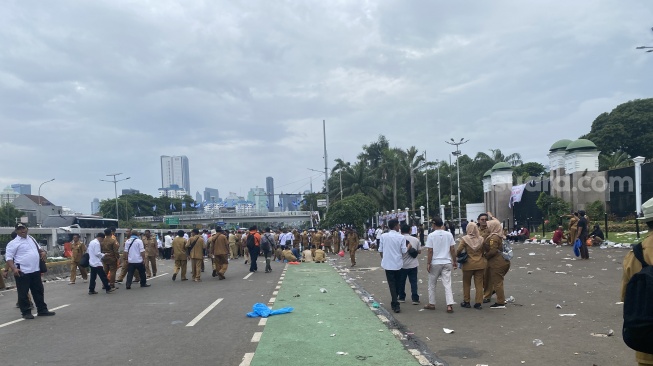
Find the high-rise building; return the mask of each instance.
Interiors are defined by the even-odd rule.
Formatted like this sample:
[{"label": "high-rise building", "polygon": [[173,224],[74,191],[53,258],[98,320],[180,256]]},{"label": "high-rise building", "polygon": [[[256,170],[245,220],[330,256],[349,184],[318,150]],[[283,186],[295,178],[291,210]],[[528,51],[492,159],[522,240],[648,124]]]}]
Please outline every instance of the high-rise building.
[{"label": "high-rise building", "polygon": [[128,195],[139,194],[140,192],[139,190],[133,189],[129,188],[131,189],[122,189],[122,195]]},{"label": "high-rise building", "polygon": [[268,196],[263,188],[255,187],[257,188],[251,188],[248,194],[247,201],[253,203],[253,209],[257,212],[264,212],[269,211],[267,206],[267,202]]},{"label": "high-rise building", "polygon": [[202,201],[202,195],[198,192],[200,191],[197,191],[195,197],[195,202],[201,203]]},{"label": "high-rise building", "polygon": [[216,203],[220,201],[219,192],[219,190],[214,188],[210,188],[206,187],[204,191],[204,200],[208,203]]},{"label": "high-rise building", "polygon": [[31,184],[12,184],[11,187],[14,191],[20,194],[32,195],[31,194]]},{"label": "high-rise building", "polygon": [[189,159],[185,156],[161,156],[161,175],[162,183],[161,188],[166,189],[174,185],[176,185],[182,188],[187,192],[190,192],[189,165]]},{"label": "high-rise building", "polygon": [[94,198],[92,202],[91,203],[91,214],[95,214],[100,212],[100,202],[98,198]]},{"label": "high-rise building", "polygon": [[268,195],[267,204],[268,207],[270,212],[274,212],[276,205],[275,207],[274,185],[274,181],[273,177],[267,177],[266,180],[266,191]]}]

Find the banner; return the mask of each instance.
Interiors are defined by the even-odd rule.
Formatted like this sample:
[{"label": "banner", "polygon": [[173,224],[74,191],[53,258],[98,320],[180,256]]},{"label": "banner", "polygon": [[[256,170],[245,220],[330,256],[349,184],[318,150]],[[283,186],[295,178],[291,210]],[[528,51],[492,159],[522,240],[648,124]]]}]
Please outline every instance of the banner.
[{"label": "banner", "polygon": [[514,186],[512,187],[510,199],[508,204],[509,208],[512,208],[514,204],[521,201],[526,184],[521,184],[523,185]]}]

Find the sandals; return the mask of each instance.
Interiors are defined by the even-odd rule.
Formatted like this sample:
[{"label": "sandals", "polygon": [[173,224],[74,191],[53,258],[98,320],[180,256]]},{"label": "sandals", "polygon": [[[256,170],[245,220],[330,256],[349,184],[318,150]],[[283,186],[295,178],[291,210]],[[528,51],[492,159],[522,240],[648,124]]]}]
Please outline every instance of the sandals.
[{"label": "sandals", "polygon": [[447,308],[446,312],[449,313],[453,313],[454,311],[452,305],[448,305]]},{"label": "sandals", "polygon": [[424,309],[431,310],[435,310],[435,305],[429,304],[428,304],[424,306]]}]

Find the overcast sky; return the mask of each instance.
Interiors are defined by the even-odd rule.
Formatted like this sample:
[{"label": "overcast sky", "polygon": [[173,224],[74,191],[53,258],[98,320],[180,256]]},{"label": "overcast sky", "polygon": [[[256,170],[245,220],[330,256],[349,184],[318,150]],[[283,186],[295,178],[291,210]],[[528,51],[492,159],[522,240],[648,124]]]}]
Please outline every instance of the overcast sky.
[{"label": "overcast sky", "polygon": [[631,99],[651,97],[652,54],[633,49],[640,45],[653,45],[653,12],[650,0],[615,1],[278,1],[38,1],[16,0],[0,4],[0,144],[1,188],[14,183],[31,183],[35,195],[41,182],[56,178],[42,188],[41,194],[55,203],[89,214],[92,198],[114,198],[113,184],[99,181],[107,174],[121,172],[132,179],[118,184],[119,189],[130,187],[155,196],[161,183],[159,155],[187,155],[190,161],[191,194],[214,186],[223,198],[231,191],[245,196],[251,187],[265,187],[265,176],[274,176],[277,193],[305,191],[312,175],[315,191],[323,185],[323,176],[306,169],[324,169],[322,123],[324,118],[330,168],[335,158],[354,161],[362,146],[385,134],[393,146],[426,150],[429,160],[447,159],[452,149],[444,140],[466,138],[470,140],[461,150],[469,155],[499,147],[504,153],[520,152],[526,161],[547,162],[548,147],[559,138],[576,138],[588,132],[595,116]]}]

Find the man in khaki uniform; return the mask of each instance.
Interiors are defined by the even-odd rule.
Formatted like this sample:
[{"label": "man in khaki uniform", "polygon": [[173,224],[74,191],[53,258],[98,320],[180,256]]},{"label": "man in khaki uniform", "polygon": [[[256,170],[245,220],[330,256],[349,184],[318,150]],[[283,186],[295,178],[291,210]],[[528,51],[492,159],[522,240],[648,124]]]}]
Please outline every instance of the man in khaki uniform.
[{"label": "man in khaki uniform", "polygon": [[191,274],[194,282],[201,282],[200,273],[201,275],[201,265],[203,261],[203,252],[205,245],[204,240],[200,234],[198,229],[192,229],[191,234],[192,234],[188,241],[186,245],[190,252],[191,264]]},{"label": "man in khaki uniform", "polygon": [[[119,249],[120,246],[113,233],[111,229],[104,230],[105,236],[100,245],[101,251],[104,255],[102,258],[103,268],[104,271],[107,275],[109,283],[111,288],[115,288],[116,276],[118,267]],[[125,255],[124,263],[125,265],[125,271],[120,275],[122,276],[118,282],[121,282],[127,272],[126,267],[127,260]],[[126,238],[130,236],[132,230],[128,230]],[[137,281],[140,281],[140,277],[136,274]]]},{"label": "man in khaki uniform", "polygon": [[86,252],[86,248],[85,244],[81,242],[79,234],[73,234],[73,240],[71,244],[71,252],[72,250],[71,259],[71,265],[70,284],[75,284],[77,269],[79,267],[80,272],[85,283],[87,279],[87,273],[86,268],[79,266],[79,263],[83,254]]},{"label": "man in khaki uniform", "polygon": [[[642,205],[643,216],[637,219],[646,223],[648,228],[648,235],[642,242],[642,247],[644,260],[648,265],[653,265],[653,199],[650,199]],[[621,302],[625,300],[626,287],[632,276],[642,270],[642,266],[631,249],[626,255],[623,261],[622,283],[621,292]],[[653,354],[650,354],[636,351],[636,360],[639,365],[653,365]]]},{"label": "man in khaki uniform", "polygon": [[236,242],[236,235],[233,231],[229,233],[229,238],[228,238],[230,254],[230,259],[236,259],[238,256],[238,248]]},{"label": "man in khaki uniform", "polygon": [[[125,242],[123,244],[123,251],[120,257],[121,261],[121,271],[117,282],[122,283],[127,274],[128,260],[128,253],[124,245],[131,236],[132,229],[130,228],[126,230],[124,238],[125,238]],[[136,282],[140,282],[140,275],[138,271],[134,271],[134,279]],[[115,235],[113,233],[112,238],[117,241]],[[105,267],[105,273],[106,271],[106,265]],[[106,236],[105,239],[106,241]]]},{"label": "man in khaki uniform", "polygon": [[[484,241],[490,234],[490,232],[487,224],[489,220],[489,213],[481,213],[477,218],[478,223],[479,235]],[[483,287],[485,292],[490,286],[490,281],[489,283],[490,275],[490,269],[486,266],[484,275],[483,280]],[[489,303],[491,299],[486,298],[482,301],[485,303]],[[492,294],[494,290],[490,289],[490,294]]]},{"label": "man in khaki uniform", "polygon": [[186,281],[187,268],[187,264],[188,258],[186,250],[186,239],[184,239],[184,230],[179,230],[176,237],[173,240],[172,245],[172,249],[175,262],[174,265],[174,272],[172,278],[174,282],[181,268],[181,281]]},{"label": "man in khaki uniform", "polygon": [[315,250],[315,254],[314,261],[317,263],[324,263],[326,259],[326,255],[324,250],[318,248],[318,249]]},{"label": "man in khaki uniform", "polygon": [[359,237],[357,233],[354,229],[347,229],[348,232],[346,236],[345,241],[348,247],[350,253],[351,267],[353,267],[356,265],[355,254],[359,244]]},{"label": "man in khaki uniform", "polygon": [[300,237],[301,242],[301,246],[303,250],[306,250],[310,248],[309,242],[308,233],[305,229],[301,234],[301,239]]},{"label": "man in khaki uniform", "polygon": [[152,236],[150,230],[146,230],[142,239],[145,249],[146,258],[145,263],[147,277],[156,276],[157,270],[156,260],[158,255],[158,245],[155,237]]},{"label": "man in khaki uniform", "polygon": [[222,228],[218,226],[215,231],[217,233],[210,238],[209,252],[213,260],[215,270],[214,271],[213,276],[217,275],[220,281],[225,279],[225,274],[228,268],[228,259],[227,259],[230,247],[227,239],[223,232]]},{"label": "man in khaki uniform", "polygon": [[577,231],[577,225],[579,221],[578,214],[577,212],[574,212],[570,219],[568,226],[569,230],[569,233],[568,238],[569,244],[573,246],[577,237],[578,232]]}]

